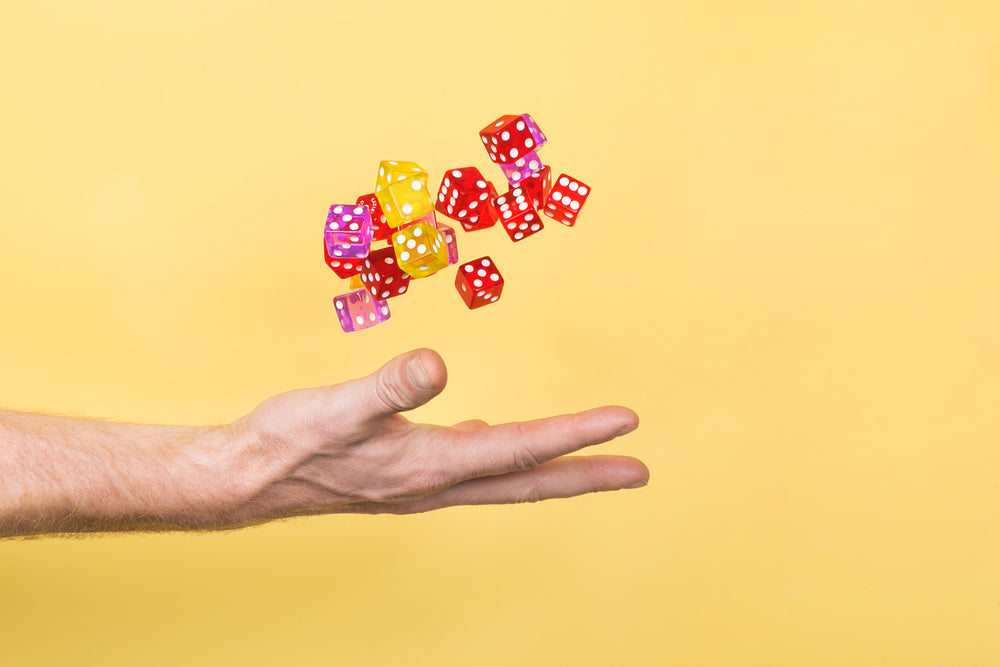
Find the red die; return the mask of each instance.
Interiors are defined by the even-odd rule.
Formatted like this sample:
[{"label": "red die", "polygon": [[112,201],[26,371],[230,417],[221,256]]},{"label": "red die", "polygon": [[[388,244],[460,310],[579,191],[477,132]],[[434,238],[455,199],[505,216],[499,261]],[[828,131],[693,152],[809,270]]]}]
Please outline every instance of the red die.
[{"label": "red die", "polygon": [[504,280],[488,255],[480,258],[461,265],[457,271],[455,285],[460,295],[468,308],[473,309],[497,301],[501,295]]},{"label": "red die", "polygon": [[516,242],[536,233],[541,230],[543,226],[540,216],[530,201],[530,197],[522,187],[515,187],[504,195],[497,198],[495,204],[502,226],[512,241]]},{"label": "red die", "polygon": [[561,174],[556,181],[545,204],[544,213],[550,217],[557,220],[570,227],[574,226],[577,217],[590,192],[589,186],[565,174]]},{"label": "red die", "polygon": [[386,299],[400,295],[407,291],[410,280],[410,276],[401,269],[396,260],[395,251],[392,245],[371,251],[365,261],[360,275],[363,286],[377,299]]},{"label": "red die", "polygon": [[496,213],[490,211],[496,192],[493,184],[486,180],[475,166],[447,171],[443,178],[435,204],[436,211],[461,223],[465,231],[472,231],[492,226],[496,221]]},{"label": "red die", "polygon": [[373,193],[360,196],[355,203],[365,206],[368,210],[371,216],[373,231],[373,236],[372,241],[390,240],[392,230],[387,223],[386,218],[378,201]]},{"label": "red die", "polygon": [[552,188],[552,170],[548,165],[544,165],[541,171],[523,180],[519,185],[528,193],[531,198],[535,208],[541,210],[545,204]]},{"label": "red die", "polygon": [[343,258],[334,257],[330,254],[324,238],[324,251],[326,264],[341,278],[350,278],[361,271],[365,259]]},{"label": "red die", "polygon": [[536,147],[535,139],[529,126],[520,115],[504,115],[485,127],[479,132],[481,139],[486,147],[491,160],[495,163],[505,163],[513,162]]}]

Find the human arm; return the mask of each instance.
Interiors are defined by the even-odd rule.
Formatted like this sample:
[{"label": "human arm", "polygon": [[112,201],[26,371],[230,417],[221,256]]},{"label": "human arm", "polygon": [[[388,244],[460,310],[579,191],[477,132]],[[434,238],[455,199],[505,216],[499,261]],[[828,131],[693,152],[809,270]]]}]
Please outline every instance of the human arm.
[{"label": "human arm", "polygon": [[455,505],[530,501],[642,485],[649,473],[639,460],[618,456],[563,456],[581,448],[606,441],[635,428],[638,418],[627,408],[609,407],[528,422],[490,426],[476,420],[449,427],[413,423],[399,414],[427,402],[445,388],[446,370],[439,356],[428,349],[403,354],[365,378],[321,388],[295,390],[268,399],[244,417],[224,426],[197,427],[126,424],[0,411],[0,536],[85,531],[230,528],[295,515],[341,512],[411,513]]}]

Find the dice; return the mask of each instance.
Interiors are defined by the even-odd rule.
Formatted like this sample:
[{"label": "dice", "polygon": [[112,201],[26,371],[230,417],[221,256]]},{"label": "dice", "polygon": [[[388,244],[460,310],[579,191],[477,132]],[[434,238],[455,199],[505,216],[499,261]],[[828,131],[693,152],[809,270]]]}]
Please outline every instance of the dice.
[{"label": "dice", "polygon": [[373,234],[371,242],[388,241],[391,234],[391,229],[388,225],[386,218],[378,201],[373,192],[358,197],[356,204],[365,206],[368,210],[371,218]]},{"label": "dice", "polygon": [[434,203],[427,186],[428,174],[424,169],[414,162],[400,161],[381,161],[374,194],[383,211],[388,225],[393,229],[414,221],[432,211]]},{"label": "dice", "polygon": [[342,329],[346,332],[351,332],[372,327],[390,318],[390,313],[386,302],[371,296],[368,291],[362,288],[334,297],[333,303]]},{"label": "dice", "polygon": [[435,204],[435,210],[439,213],[459,222],[467,232],[490,227],[496,223],[496,215],[492,208],[492,202],[496,197],[496,191],[492,183],[486,180],[475,166],[458,169],[452,169],[445,173],[440,186]]},{"label": "dice", "polygon": [[523,180],[520,185],[528,194],[531,198],[534,207],[540,211],[542,210],[546,202],[552,187],[552,169],[545,164],[540,171]]},{"label": "dice", "polygon": [[373,233],[370,215],[368,209],[361,205],[348,205],[332,205],[329,210],[324,234],[324,238],[328,253],[335,258],[363,258],[368,255]]},{"label": "dice", "polygon": [[422,278],[433,274],[448,266],[448,252],[443,235],[434,227],[433,216],[418,222],[394,230],[392,240],[393,248],[400,268],[413,278]]},{"label": "dice", "polygon": [[411,277],[400,268],[393,247],[387,246],[372,251],[364,261],[360,274],[360,278],[365,288],[370,292],[373,297],[384,300],[404,294],[408,288]]},{"label": "dice", "polygon": [[525,123],[529,133],[534,142],[534,150],[537,150],[547,142],[546,137],[530,114],[522,114],[521,117]]},{"label": "dice", "polygon": [[516,187],[496,199],[495,206],[500,217],[500,222],[508,236],[515,242],[520,241],[540,231],[544,226],[537,211],[532,205],[530,197],[524,188]]},{"label": "dice", "polygon": [[498,164],[512,163],[536,148],[536,137],[540,136],[544,141],[544,137],[532,119],[531,123],[536,134],[521,115],[504,115],[482,129],[479,134],[492,161]]},{"label": "dice", "polygon": [[456,275],[455,285],[459,294],[469,309],[474,309],[498,301],[503,288],[503,278],[488,255],[460,265]]},{"label": "dice", "polygon": [[561,174],[556,180],[545,204],[544,211],[546,215],[570,227],[574,226],[580,210],[585,202],[590,192],[589,186],[565,174]]}]

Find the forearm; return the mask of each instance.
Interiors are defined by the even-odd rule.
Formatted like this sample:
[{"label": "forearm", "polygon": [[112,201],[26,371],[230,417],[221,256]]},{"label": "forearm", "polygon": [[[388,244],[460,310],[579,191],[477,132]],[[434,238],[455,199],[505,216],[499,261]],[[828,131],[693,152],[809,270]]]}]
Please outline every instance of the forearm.
[{"label": "forearm", "polygon": [[237,455],[227,427],[168,426],[121,423],[0,410],[0,537],[63,532],[89,532],[119,530],[149,530],[209,526],[228,510],[227,504],[233,496],[231,466]]}]

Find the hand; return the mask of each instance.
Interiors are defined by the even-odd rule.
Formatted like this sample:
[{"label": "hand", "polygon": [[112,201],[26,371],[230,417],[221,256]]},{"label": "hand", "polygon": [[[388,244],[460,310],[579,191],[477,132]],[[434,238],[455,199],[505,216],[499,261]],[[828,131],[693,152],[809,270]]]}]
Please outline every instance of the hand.
[{"label": "hand", "polygon": [[238,450],[243,480],[225,522],[257,522],[285,516],[339,512],[412,513],[459,505],[528,502],[645,485],[649,473],[642,461],[626,456],[564,456],[584,447],[605,442],[636,429],[639,420],[634,412],[624,407],[602,407],[575,414],[494,426],[476,419],[448,427],[413,423],[400,414],[426,403],[446,387],[446,370],[439,354],[425,348],[396,357],[372,375],[333,386],[292,391],[270,398],[232,425],[244,446]]}]

